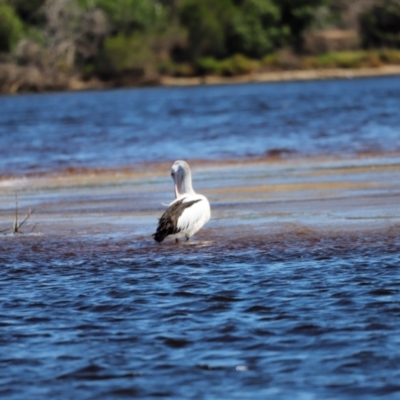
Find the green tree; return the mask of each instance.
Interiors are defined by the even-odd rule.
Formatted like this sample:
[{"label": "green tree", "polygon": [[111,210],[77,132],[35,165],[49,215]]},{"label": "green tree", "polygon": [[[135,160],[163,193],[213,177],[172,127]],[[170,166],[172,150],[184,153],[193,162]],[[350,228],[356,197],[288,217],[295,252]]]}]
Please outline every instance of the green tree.
[{"label": "green tree", "polygon": [[360,29],[364,47],[395,47],[400,48],[400,0],[383,0],[363,12],[360,16]]},{"label": "green tree", "polygon": [[[165,24],[167,19],[167,10],[158,0],[92,0],[92,3],[104,11],[111,21],[114,32],[128,34],[136,30],[144,30],[161,24]],[[90,0],[84,0],[87,2]]]},{"label": "green tree", "polygon": [[180,8],[180,23],[188,29],[189,44],[190,48],[188,53],[191,58],[196,58],[202,56],[224,57],[227,53],[227,31],[230,24],[235,13],[235,8],[231,0],[185,0]]},{"label": "green tree", "polygon": [[231,22],[228,41],[228,45],[230,53],[241,53],[251,57],[260,57],[272,51],[279,45],[284,43],[289,32],[287,28],[280,28],[280,19],[281,15],[280,10],[271,0],[241,0],[243,1],[237,2],[238,6],[237,10]]},{"label": "green tree", "polygon": [[144,32],[136,31],[129,35],[121,34],[107,38],[104,44],[104,48],[97,59],[96,66],[96,71],[102,76],[108,78],[116,76],[119,74],[129,74],[133,76],[150,77],[155,77],[157,74],[157,68],[160,63],[168,60],[170,51],[182,38],[182,32],[180,28],[172,26],[164,30],[155,29]]},{"label": "green tree", "polygon": [[15,11],[17,12],[21,19],[28,22],[35,23],[40,19],[40,11],[39,13],[40,8],[45,2],[45,0],[8,0],[9,4],[14,7]]},{"label": "green tree", "polygon": [[12,6],[5,4],[5,0],[0,0],[0,52],[10,52],[19,40],[23,35],[23,24]]},{"label": "green tree", "polygon": [[317,7],[325,4],[327,0],[273,0],[281,12],[281,26],[285,28],[285,32],[290,32],[290,44],[297,49],[300,49],[302,45],[302,36],[304,32],[312,23],[314,19]]}]

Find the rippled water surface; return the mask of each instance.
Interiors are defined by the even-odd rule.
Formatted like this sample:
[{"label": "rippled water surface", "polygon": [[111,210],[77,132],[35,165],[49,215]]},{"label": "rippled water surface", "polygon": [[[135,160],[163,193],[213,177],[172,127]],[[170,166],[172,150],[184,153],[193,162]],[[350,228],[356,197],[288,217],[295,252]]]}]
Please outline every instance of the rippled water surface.
[{"label": "rippled water surface", "polygon": [[[0,97],[0,397],[10,399],[118,399],[122,398],[255,399],[398,399],[400,395],[400,143],[400,78],[164,89],[158,88],[96,92]],[[186,158],[191,162],[195,189],[210,198],[212,220],[189,243],[154,242],[151,237],[159,217],[173,196],[169,167],[174,158]],[[20,222],[30,206],[34,212],[17,235],[11,234],[17,193]]]},{"label": "rippled water surface", "polygon": [[300,241],[285,236],[252,238],[248,244],[243,238],[228,245],[221,237],[180,247],[132,244],[128,240],[97,242],[88,239],[80,243],[56,239],[5,240],[2,244],[1,303],[2,350],[0,360],[2,371],[0,394],[7,398],[119,398],[130,397],[157,398],[295,398],[299,399],[344,398],[397,398],[400,390],[400,368],[399,243],[397,236],[334,238],[303,237]]},{"label": "rippled water surface", "polygon": [[260,156],[282,152],[292,154],[350,153],[366,151],[391,151],[400,149],[400,136],[398,130],[400,123],[400,76],[390,78],[224,86],[177,88],[159,88],[94,92],[31,95],[14,97],[0,96],[0,172],[24,172],[62,169],[70,167],[112,167],[145,161],[201,158],[212,159]]}]

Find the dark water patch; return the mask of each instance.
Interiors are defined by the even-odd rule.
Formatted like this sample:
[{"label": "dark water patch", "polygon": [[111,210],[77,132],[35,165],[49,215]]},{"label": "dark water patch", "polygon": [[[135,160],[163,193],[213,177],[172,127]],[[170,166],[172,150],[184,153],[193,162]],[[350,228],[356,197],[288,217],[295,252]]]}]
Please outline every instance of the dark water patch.
[{"label": "dark water patch", "polygon": [[30,359],[26,358],[22,359],[14,358],[11,358],[7,359],[0,359],[0,364],[3,364],[7,366],[7,367],[18,366],[26,367],[29,366],[33,367],[37,367],[41,365],[41,362],[35,359]]},{"label": "dark water patch", "polygon": [[377,296],[388,296],[399,293],[398,292],[398,291],[382,288],[379,288],[370,292],[370,294]]},{"label": "dark water patch", "polygon": [[177,292],[176,292],[172,295],[179,297],[196,297],[198,296],[194,293],[193,293],[186,291],[179,291]]},{"label": "dark water patch", "polygon": [[24,320],[28,323],[42,323],[49,322],[50,320],[49,318],[45,317],[29,317]]},{"label": "dark water patch", "polygon": [[196,367],[202,370],[210,371],[221,370],[227,369],[227,367],[215,365],[201,364],[200,364]]},{"label": "dark water patch", "polygon": [[172,348],[182,348],[188,346],[190,343],[191,342],[182,338],[180,338],[164,337],[162,336],[157,338],[158,340],[162,340],[165,344],[166,345]]},{"label": "dark water patch", "polygon": [[140,373],[135,372],[131,372],[126,374],[113,374],[107,371],[107,369],[102,367],[95,364],[91,364],[72,372],[58,376],[57,379],[60,380],[68,379],[69,380],[89,380],[87,381],[96,380],[121,379],[122,378],[132,378],[136,376],[140,376]]},{"label": "dark water patch", "polygon": [[234,302],[242,300],[231,296],[227,295],[223,295],[219,294],[221,295],[215,295],[206,300],[210,302]]},{"label": "dark water patch", "polygon": [[[140,391],[134,388],[128,387],[130,388],[120,388],[113,390],[101,393],[100,396],[102,398],[130,398],[135,397],[140,395]],[[163,393],[162,396],[167,396],[170,394],[166,393]]]},{"label": "dark water patch", "polygon": [[302,324],[296,326],[290,330],[290,333],[296,334],[313,335],[318,335],[325,332],[326,331],[322,328],[316,325],[310,324]]},{"label": "dark water patch", "polygon": [[253,313],[268,314],[272,312],[274,308],[270,307],[263,306],[257,305],[255,305],[245,310],[245,312]]}]

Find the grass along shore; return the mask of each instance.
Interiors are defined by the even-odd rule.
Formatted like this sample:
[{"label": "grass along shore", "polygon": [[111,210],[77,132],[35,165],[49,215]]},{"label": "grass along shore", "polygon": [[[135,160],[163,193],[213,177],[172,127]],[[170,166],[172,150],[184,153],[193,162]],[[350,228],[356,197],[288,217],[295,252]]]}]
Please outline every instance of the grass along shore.
[{"label": "grass along shore", "polygon": [[226,83],[282,81],[365,77],[369,76],[400,75],[400,50],[384,50],[358,51],[335,52],[312,56],[298,56],[289,51],[284,51],[269,55],[260,60],[252,60],[240,55],[236,55],[230,58],[218,61],[210,58],[199,60],[196,70],[197,74],[193,73],[193,67],[187,65],[186,70],[181,66],[177,68],[175,74],[163,74],[161,78],[161,85],[215,84]]}]

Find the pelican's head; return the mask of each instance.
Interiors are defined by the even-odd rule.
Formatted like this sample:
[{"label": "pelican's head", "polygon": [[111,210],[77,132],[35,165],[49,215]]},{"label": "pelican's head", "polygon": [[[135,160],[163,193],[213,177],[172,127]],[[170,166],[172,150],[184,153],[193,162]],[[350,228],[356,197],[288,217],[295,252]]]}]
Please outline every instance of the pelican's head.
[{"label": "pelican's head", "polygon": [[171,168],[171,175],[174,181],[175,196],[177,198],[186,193],[192,193],[193,191],[191,184],[191,173],[189,165],[185,161],[181,160],[176,160]]}]

